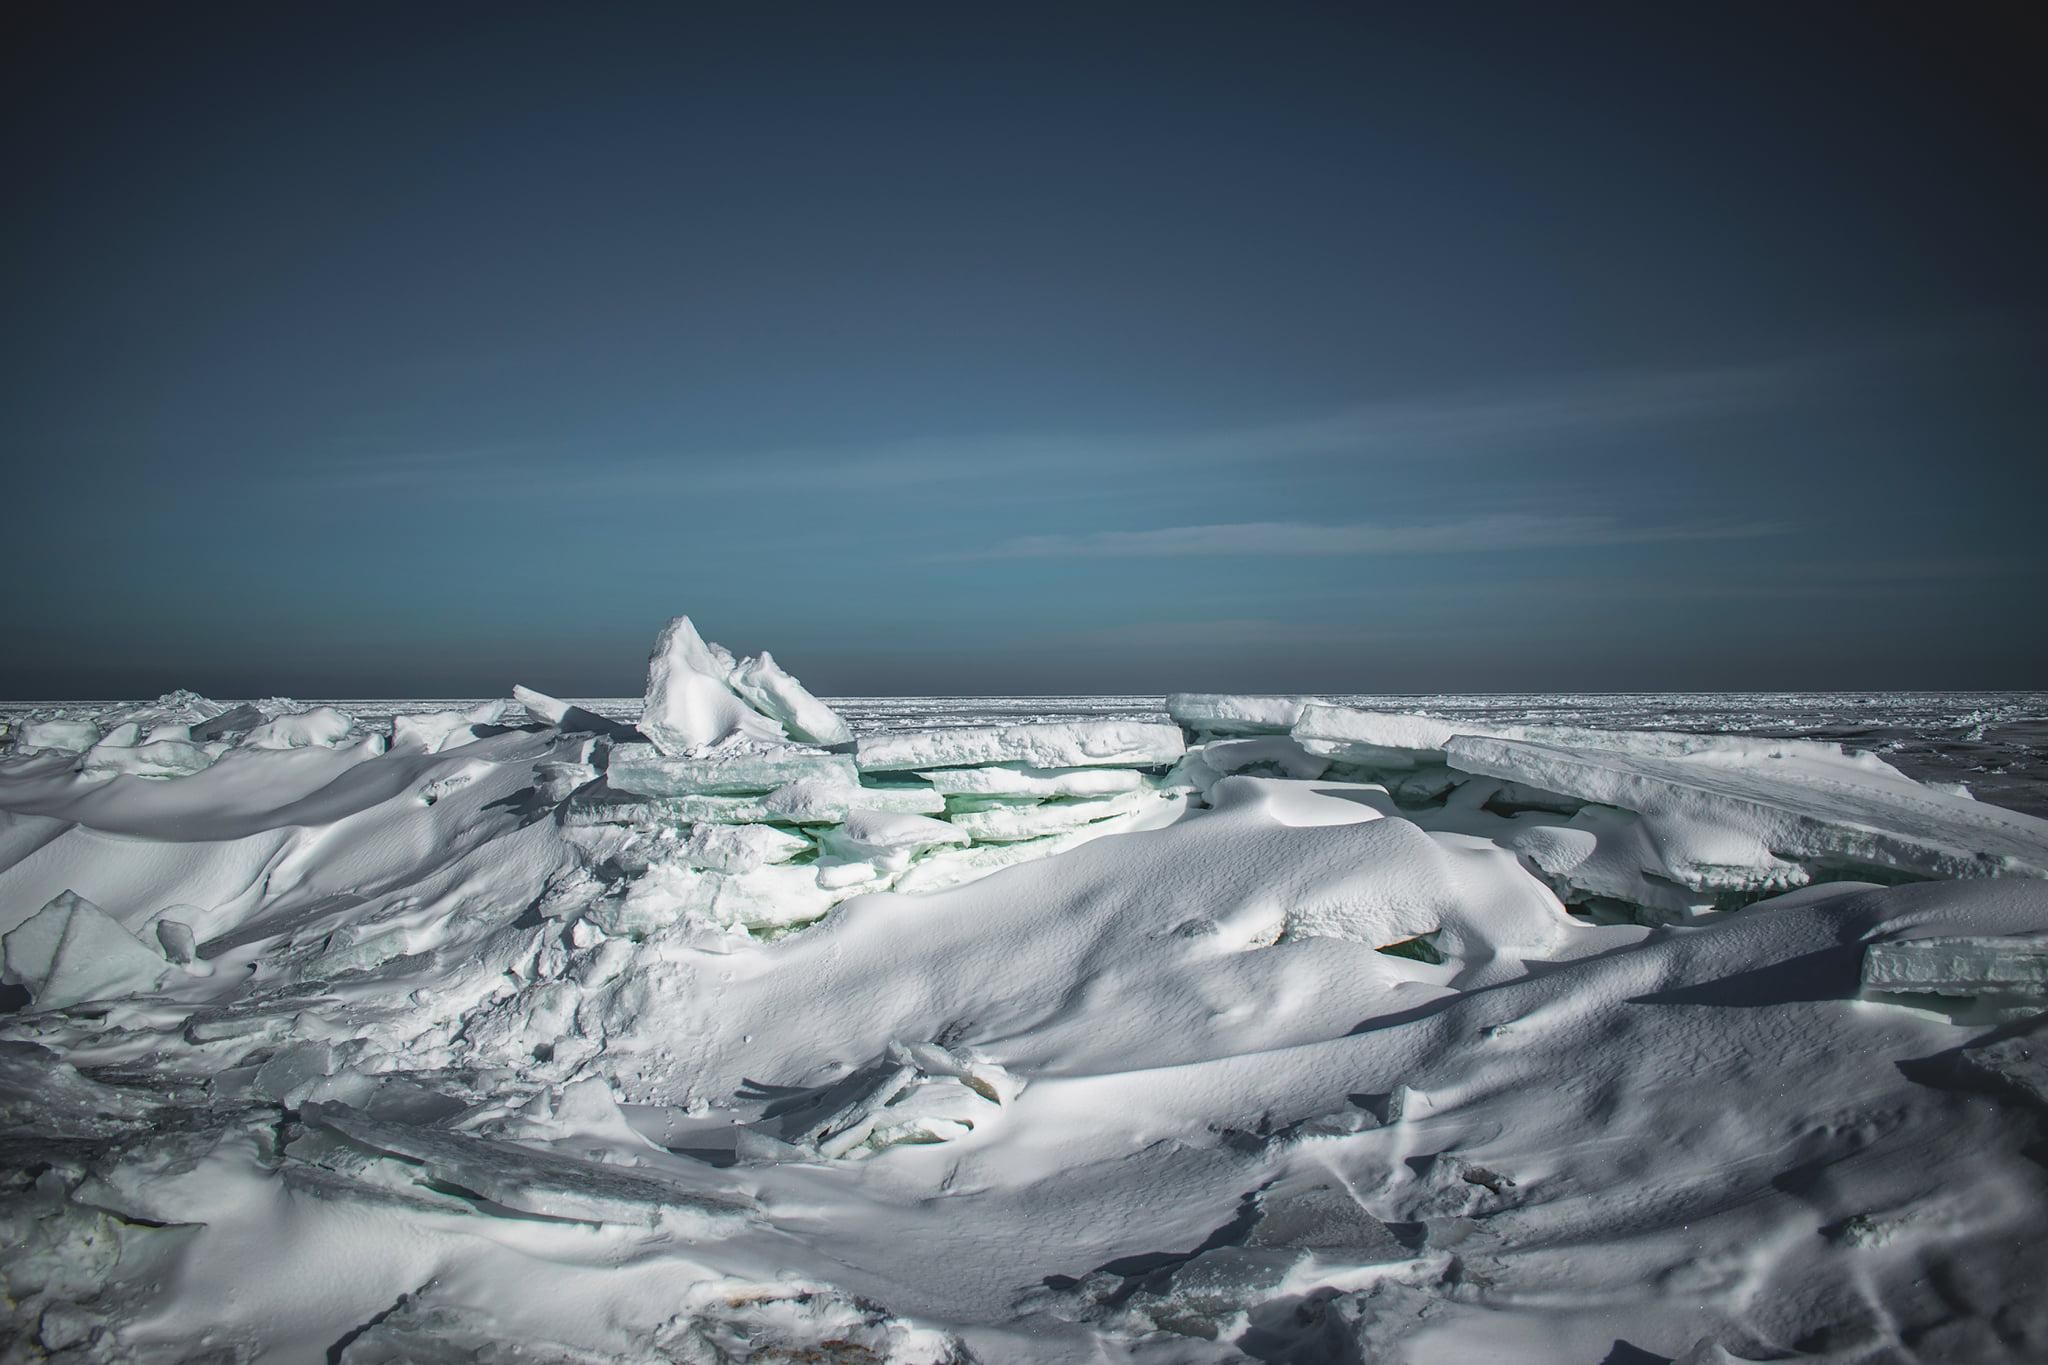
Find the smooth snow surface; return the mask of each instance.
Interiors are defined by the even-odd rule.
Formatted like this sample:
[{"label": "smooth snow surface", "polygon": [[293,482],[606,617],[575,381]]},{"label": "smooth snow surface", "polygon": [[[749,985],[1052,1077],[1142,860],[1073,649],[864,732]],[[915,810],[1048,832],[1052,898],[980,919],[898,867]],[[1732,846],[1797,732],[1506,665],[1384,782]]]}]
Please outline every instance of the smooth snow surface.
[{"label": "smooth snow surface", "polygon": [[[159,702],[18,710],[0,768],[0,933],[13,1012],[0,1017],[4,1360],[1189,1362],[2032,1361],[2048,1358],[2043,1122],[2048,1122],[2048,823],[1906,777],[1912,740],[1873,758],[1843,734],[1681,733],[1634,703],[1421,715],[1286,698],[1175,698],[1186,733],[1143,706],[1016,699],[838,704],[856,753],[766,654],[739,663],[678,619],[640,707],[522,692],[512,706]],[[1969,752],[2008,742],[2020,719],[2001,712]]]}]

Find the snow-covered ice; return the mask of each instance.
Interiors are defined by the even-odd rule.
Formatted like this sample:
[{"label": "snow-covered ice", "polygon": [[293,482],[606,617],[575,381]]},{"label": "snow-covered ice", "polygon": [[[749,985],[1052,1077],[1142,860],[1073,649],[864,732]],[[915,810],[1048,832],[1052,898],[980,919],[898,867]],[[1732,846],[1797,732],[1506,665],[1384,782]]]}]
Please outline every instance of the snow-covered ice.
[{"label": "snow-covered ice", "polygon": [[735,746],[696,757],[670,757],[648,744],[623,744],[613,748],[606,779],[615,790],[651,796],[720,795],[768,792],[797,781],[822,778],[844,787],[853,787],[858,779],[852,760],[844,756],[786,746],[774,748]]},{"label": "snow-covered ice", "polygon": [[856,761],[863,772],[896,772],[1012,763],[1042,768],[1077,766],[1149,767],[1170,764],[1183,755],[1185,744],[1177,727],[1115,721],[1096,721],[1029,725],[972,727],[863,737],[856,746]]},{"label": "snow-covered ice", "polygon": [[1166,697],[1165,710],[1183,728],[1201,737],[1238,736],[1287,733],[1300,721],[1305,706],[1316,699],[1293,696],[1179,693]]},{"label": "snow-covered ice", "polygon": [[[764,654],[740,661],[679,620],[662,636],[645,701],[559,700],[522,687],[509,703],[217,702],[180,692],[146,703],[16,708],[0,763],[0,932],[11,1011],[0,1016],[0,1265],[5,1359],[370,1361],[1471,1361],[2032,1360],[2048,1358],[2042,1125],[2048,1122],[2048,822],[1926,781],[1910,718],[1872,755],[1835,722],[1701,734],[1677,723],[1752,703],[1568,700],[1374,711],[1349,699],[1183,697],[1155,699],[818,700]],[[1991,699],[1907,706],[1977,764],[2025,729],[2025,703]]]}]

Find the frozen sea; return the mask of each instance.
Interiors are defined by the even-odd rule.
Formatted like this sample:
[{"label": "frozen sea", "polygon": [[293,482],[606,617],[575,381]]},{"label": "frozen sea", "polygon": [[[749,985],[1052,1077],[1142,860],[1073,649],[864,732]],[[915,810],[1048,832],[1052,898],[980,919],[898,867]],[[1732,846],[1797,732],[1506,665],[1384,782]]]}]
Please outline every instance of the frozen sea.
[{"label": "frozen sea", "polygon": [[[178,727],[221,720],[202,699],[0,703],[0,723],[69,719],[0,746],[0,1358],[372,1364],[506,1358],[584,1365],[829,1360],[941,1365],[1471,1363],[2048,1360],[2043,1162],[2048,1122],[2048,692],[1348,695],[1287,734],[1208,740],[1203,717],[1276,725],[1268,698],[1180,703],[1184,731],[1152,695],[837,698],[855,755],[741,742],[670,755],[533,696],[557,725],[474,699],[268,701],[191,742]],[[653,711],[717,682],[682,658]],[[588,712],[638,722],[636,697],[580,699]]]},{"label": "frozen sea", "polygon": [[[1316,694],[1339,705],[1498,723],[1526,723],[1822,740],[1877,753],[1894,766],[1923,782],[1962,783],[1975,798],[2031,814],[2048,816],[2048,691],[1844,691],[1829,692],[1500,693]],[[1163,696],[1106,694],[1033,696],[889,696],[828,698],[859,735],[970,725],[1100,719],[1166,721]],[[364,722],[476,705],[478,698],[366,699],[335,698],[307,702],[335,706]],[[101,701],[0,702],[0,719],[104,713],[120,703]],[[575,698],[577,705],[628,723],[638,716],[642,698]]]}]

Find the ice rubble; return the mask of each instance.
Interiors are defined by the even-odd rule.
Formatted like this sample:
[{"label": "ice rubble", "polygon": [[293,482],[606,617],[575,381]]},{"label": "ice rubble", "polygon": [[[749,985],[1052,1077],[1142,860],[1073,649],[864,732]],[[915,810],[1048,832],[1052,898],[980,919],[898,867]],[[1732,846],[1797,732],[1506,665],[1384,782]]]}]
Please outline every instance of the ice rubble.
[{"label": "ice rubble", "polygon": [[1004,1068],[934,1042],[911,1044],[891,1042],[883,1056],[837,1081],[778,1101],[771,1114],[739,1132],[734,1154],[743,1162],[864,1158],[901,1144],[933,1144],[957,1139],[993,1122],[1022,1088]]},{"label": "ice rubble", "polygon": [[[1170,726],[1101,722],[922,731],[852,742],[845,723],[766,654],[742,661],[703,640],[686,617],[668,626],[653,659],[640,729],[652,742],[602,742],[591,754],[591,780],[571,788],[560,819],[586,857],[581,877],[564,881],[545,909],[556,918],[580,913],[609,933],[643,936],[685,922],[699,943],[727,942],[733,934],[775,933],[819,917],[841,901],[905,881],[928,890],[953,885],[1118,829],[1139,818],[1169,819],[1180,807],[1157,773],[1184,752],[1179,732]],[[558,800],[582,768],[556,766],[537,776],[536,789]],[[531,693],[528,712],[566,724],[568,708]],[[741,837],[762,848],[773,837],[776,857],[727,852]],[[980,845],[1029,845],[1014,855],[990,855]],[[727,701],[753,708],[760,724],[737,718]],[[745,837],[710,833],[721,825],[757,829]]]},{"label": "ice rubble", "polygon": [[[187,697],[45,733],[24,725],[0,763],[0,947],[26,1008],[0,1017],[0,1276],[19,1356],[424,1361],[520,1352],[556,1360],[835,1358],[901,1361],[1595,1360],[1631,1352],[1696,1362],[1829,1353],[1844,1359],[2028,1359],[2048,1340],[2033,1269],[2047,1252],[2037,1170],[2048,883],[2038,879],[2042,824],[1929,789],[1832,745],[1441,722],[1271,698],[1175,698],[1180,725],[990,726],[846,740],[772,658],[737,661],[681,621],[664,634],[639,731],[521,688],[522,724],[495,707],[403,719],[388,736],[283,703],[233,709]],[[183,776],[144,776],[108,756],[182,743],[211,760]]]}]

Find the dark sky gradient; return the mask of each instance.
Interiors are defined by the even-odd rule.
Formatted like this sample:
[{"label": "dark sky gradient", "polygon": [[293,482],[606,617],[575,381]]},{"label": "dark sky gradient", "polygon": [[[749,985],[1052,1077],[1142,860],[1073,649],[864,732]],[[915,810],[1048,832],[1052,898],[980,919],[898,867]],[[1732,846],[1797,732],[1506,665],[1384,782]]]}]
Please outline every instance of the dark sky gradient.
[{"label": "dark sky gradient", "polygon": [[659,623],[688,610],[712,639],[775,653],[822,692],[2048,686],[2048,351],[2042,52],[2011,9],[1880,5],[1384,7],[900,7],[62,6],[17,11],[0,43],[8,207],[1,219],[1,695],[483,695],[520,681],[568,695],[634,692]]}]

